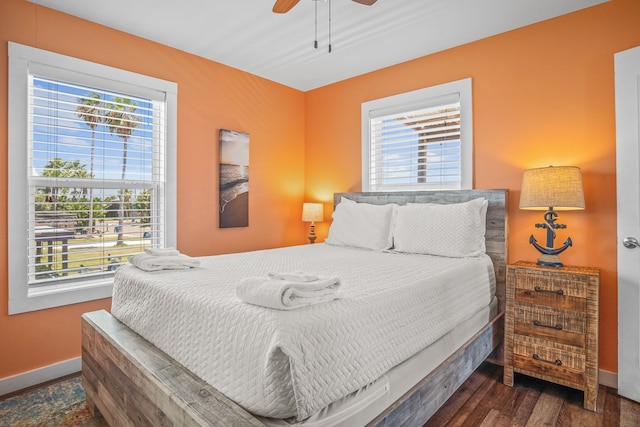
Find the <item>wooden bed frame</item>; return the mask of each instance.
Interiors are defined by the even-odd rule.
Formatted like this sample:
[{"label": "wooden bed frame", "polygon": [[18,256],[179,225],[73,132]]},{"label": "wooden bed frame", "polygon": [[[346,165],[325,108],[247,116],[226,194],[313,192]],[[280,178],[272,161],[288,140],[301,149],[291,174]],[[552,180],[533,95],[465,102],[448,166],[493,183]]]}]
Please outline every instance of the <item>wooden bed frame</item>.
[{"label": "wooden bed frame", "polygon": [[[105,310],[83,314],[82,320],[82,378],[86,393],[86,403],[91,411],[99,410],[109,424],[113,426],[248,426],[263,426],[260,421],[113,317]],[[501,359],[504,308],[506,285],[508,191],[504,190],[461,190],[449,191],[375,193],[336,193],[333,201],[337,204],[343,195],[355,201],[377,204],[396,203],[458,203],[481,197],[488,199],[486,246],[495,266],[499,312],[495,318],[437,368],[403,396],[382,412],[370,425],[383,426],[422,426],[484,360],[493,354],[493,358]]]}]

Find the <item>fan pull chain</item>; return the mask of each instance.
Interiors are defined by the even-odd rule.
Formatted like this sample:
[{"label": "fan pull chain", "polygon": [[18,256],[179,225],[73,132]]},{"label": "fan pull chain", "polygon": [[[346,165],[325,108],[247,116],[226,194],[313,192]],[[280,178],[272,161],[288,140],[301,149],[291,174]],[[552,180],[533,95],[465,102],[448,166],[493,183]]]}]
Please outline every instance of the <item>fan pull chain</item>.
[{"label": "fan pull chain", "polygon": [[316,49],[318,48],[317,31],[317,9],[318,1],[314,1],[315,13],[315,30],[314,37],[315,35],[314,44],[314,48]]},{"label": "fan pull chain", "polygon": [[313,0],[315,4],[314,7],[314,41],[313,45],[315,49],[318,49],[318,1],[326,1],[328,4],[328,41],[329,39],[328,48],[328,52],[330,53],[332,52],[331,35],[331,0]]},{"label": "fan pull chain", "polygon": [[328,6],[329,10],[328,17],[328,36],[329,40],[328,51],[330,54],[332,50],[331,39],[331,0],[328,0]]}]

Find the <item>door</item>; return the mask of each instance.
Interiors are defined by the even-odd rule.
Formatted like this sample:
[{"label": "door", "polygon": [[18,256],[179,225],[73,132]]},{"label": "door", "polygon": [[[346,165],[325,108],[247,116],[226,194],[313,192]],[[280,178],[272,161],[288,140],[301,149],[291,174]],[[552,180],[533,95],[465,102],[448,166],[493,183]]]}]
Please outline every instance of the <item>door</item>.
[{"label": "door", "polygon": [[640,242],[640,156],[640,46],[632,49],[615,54],[615,93],[617,168],[617,230],[618,276],[618,391],[621,395],[640,402]]}]

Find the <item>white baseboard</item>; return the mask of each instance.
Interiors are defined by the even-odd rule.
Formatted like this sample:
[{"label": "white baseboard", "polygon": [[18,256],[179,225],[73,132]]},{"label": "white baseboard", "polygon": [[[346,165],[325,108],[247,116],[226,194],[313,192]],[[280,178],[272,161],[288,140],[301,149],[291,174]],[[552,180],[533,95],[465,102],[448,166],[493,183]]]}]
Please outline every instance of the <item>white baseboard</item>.
[{"label": "white baseboard", "polygon": [[80,356],[75,358],[70,359],[40,368],[12,376],[0,379],[0,396],[17,391],[52,380],[81,371],[82,364]]},{"label": "white baseboard", "polygon": [[612,372],[600,369],[599,372],[599,384],[604,385],[611,388],[618,389],[618,382],[617,373]]}]

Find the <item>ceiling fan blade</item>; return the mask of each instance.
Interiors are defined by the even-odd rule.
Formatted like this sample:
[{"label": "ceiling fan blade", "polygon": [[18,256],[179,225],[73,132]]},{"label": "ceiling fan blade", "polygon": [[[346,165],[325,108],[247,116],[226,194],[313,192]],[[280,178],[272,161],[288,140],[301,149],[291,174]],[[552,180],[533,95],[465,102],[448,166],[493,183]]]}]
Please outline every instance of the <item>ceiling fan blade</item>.
[{"label": "ceiling fan blade", "polygon": [[292,9],[299,1],[300,0],[276,0],[272,10],[276,13],[285,13]]},{"label": "ceiling fan blade", "polygon": [[365,5],[370,6],[374,4],[378,0],[352,0],[355,2]]}]

